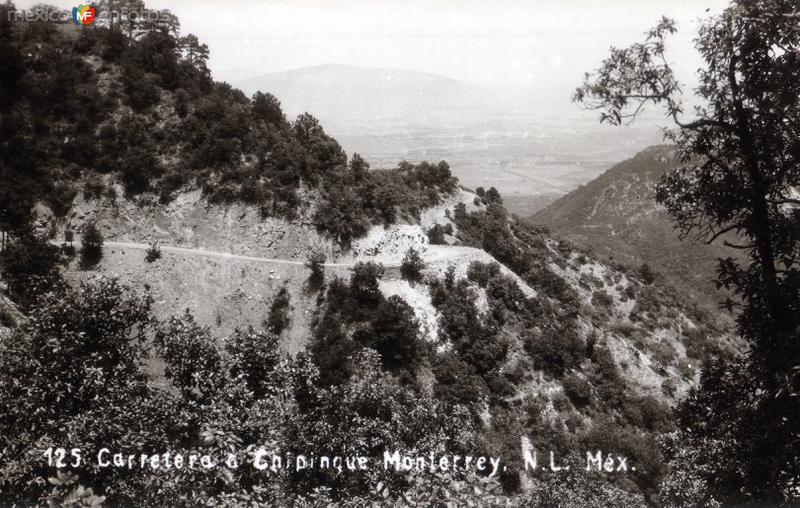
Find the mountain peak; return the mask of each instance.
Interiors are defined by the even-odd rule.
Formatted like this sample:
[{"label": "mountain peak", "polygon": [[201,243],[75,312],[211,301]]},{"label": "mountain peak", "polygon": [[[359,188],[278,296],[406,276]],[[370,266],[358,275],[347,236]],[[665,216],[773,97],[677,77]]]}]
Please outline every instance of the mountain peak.
[{"label": "mountain peak", "polygon": [[249,95],[259,91],[272,93],[280,100],[286,113],[291,116],[310,111],[326,124],[356,119],[427,117],[484,107],[492,102],[490,95],[476,86],[443,76],[422,71],[363,67],[333,63],[317,65],[264,75],[240,81],[235,84]]}]

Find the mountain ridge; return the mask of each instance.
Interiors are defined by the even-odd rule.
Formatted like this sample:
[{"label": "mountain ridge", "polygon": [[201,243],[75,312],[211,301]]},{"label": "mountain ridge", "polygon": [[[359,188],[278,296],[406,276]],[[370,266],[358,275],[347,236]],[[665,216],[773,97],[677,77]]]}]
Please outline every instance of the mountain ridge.
[{"label": "mountain ridge", "polygon": [[716,259],[737,254],[719,243],[709,244],[691,239],[681,239],[665,209],[655,202],[655,186],[662,175],[677,166],[676,147],[669,145],[656,145],[647,148],[632,158],[615,165],[593,180],[564,196],[532,216],[531,220],[549,227],[556,233],[605,258],[632,266],[647,264],[665,276],[669,282],[686,288],[709,304],[715,304],[722,297],[711,284],[716,272]]},{"label": "mountain ridge", "polygon": [[413,70],[376,68],[329,63],[266,74],[248,79],[238,80],[235,84],[250,95],[260,90],[267,91],[279,97],[286,113],[291,116],[310,111],[327,124],[345,122],[349,119],[394,118],[405,118],[416,115],[426,117],[444,114],[457,114],[463,109],[486,110],[496,98],[494,94],[475,85],[429,72]]}]

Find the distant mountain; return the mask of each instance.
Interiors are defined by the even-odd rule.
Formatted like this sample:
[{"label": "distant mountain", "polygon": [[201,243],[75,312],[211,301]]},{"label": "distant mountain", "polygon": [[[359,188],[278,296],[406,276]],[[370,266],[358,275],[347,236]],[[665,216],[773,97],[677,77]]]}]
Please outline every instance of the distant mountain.
[{"label": "distant mountain", "polygon": [[367,119],[402,118],[412,115],[428,115],[482,109],[497,99],[478,87],[438,75],[416,71],[368,68],[346,65],[326,64],[265,75],[240,81],[235,84],[249,95],[257,91],[269,92],[279,98],[286,113],[292,115],[310,111],[324,122],[352,119]]},{"label": "distant mountain", "polygon": [[711,301],[717,300],[718,296],[711,282],[716,270],[716,258],[737,255],[732,250],[720,245],[687,240],[681,241],[665,209],[656,203],[654,198],[655,186],[662,175],[677,164],[675,148],[670,146],[654,146],[642,151],[633,158],[616,165],[592,181],[561,198],[532,217],[534,222],[546,225],[556,233],[584,247],[590,247],[596,255],[632,266],[647,263],[674,285],[684,286]]}]

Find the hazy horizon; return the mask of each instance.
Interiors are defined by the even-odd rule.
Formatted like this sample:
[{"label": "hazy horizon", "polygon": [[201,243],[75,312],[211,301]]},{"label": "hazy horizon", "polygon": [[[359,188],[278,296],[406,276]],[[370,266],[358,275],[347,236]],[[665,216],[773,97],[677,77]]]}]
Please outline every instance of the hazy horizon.
[{"label": "hazy horizon", "polygon": [[[391,167],[400,161],[447,160],[465,186],[496,186],[504,195],[524,198],[519,209],[530,211],[592,179],[613,165],[662,140],[659,127],[667,124],[662,111],[651,107],[635,126],[624,129],[599,124],[597,112],[582,110],[569,99],[585,73],[596,69],[612,45],[627,46],[639,40],[664,14],[677,20],[679,32],[668,40],[668,60],[689,93],[700,61],[691,43],[700,17],[725,9],[727,0],[605,1],[574,0],[569,3],[513,0],[500,2],[439,0],[422,1],[312,0],[300,4],[291,0],[258,1],[234,0],[219,8],[219,2],[180,0],[147,3],[148,8],[169,9],[180,18],[182,34],[193,33],[210,48],[209,66],[215,80],[228,82],[250,94],[259,89],[277,95],[289,117],[307,111],[317,117],[348,153],[360,153],[375,167]],[[301,70],[330,64],[393,72],[305,72]],[[456,84],[400,74],[395,71],[439,76],[480,89],[480,94]],[[254,78],[295,70],[297,75],[259,81]],[[18,9],[31,8],[37,1],[16,1]],[[75,5],[67,0],[55,0],[57,7],[70,8]]]},{"label": "hazy horizon", "polygon": [[[611,45],[624,46],[641,39],[663,14],[675,18],[680,32],[671,38],[668,55],[680,79],[690,87],[694,84],[693,73],[700,62],[691,43],[698,17],[721,10],[727,4],[724,0],[620,1],[593,2],[585,0],[567,2],[527,1],[484,2],[472,0],[457,2],[449,0],[418,1],[312,0],[301,4],[290,0],[267,1],[235,0],[224,4],[203,0],[168,0],[147,3],[150,8],[169,9],[180,17],[182,34],[193,33],[210,47],[209,66],[217,80],[234,83],[262,75],[327,64],[427,72],[504,93],[523,95],[557,109],[569,106],[569,97],[585,72],[595,69]],[[54,0],[51,4],[68,9],[77,4],[72,0]],[[16,1],[17,8],[25,9],[39,3],[35,0]]]}]

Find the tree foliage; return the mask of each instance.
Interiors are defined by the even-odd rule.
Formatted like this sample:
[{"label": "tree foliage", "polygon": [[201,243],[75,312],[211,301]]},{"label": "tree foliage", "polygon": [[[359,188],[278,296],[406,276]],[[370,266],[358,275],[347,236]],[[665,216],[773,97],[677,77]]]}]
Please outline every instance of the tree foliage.
[{"label": "tree foliage", "polygon": [[[665,56],[665,38],[677,30],[674,22],[665,18],[647,35],[646,42],[616,50],[574,95],[576,100],[601,111],[601,121],[617,124],[633,119],[648,104],[663,104],[677,127],[667,135],[677,145],[682,164],[663,178],[657,189],[657,199],[665,206],[683,235],[711,241],[732,233],[738,240],[725,242],[748,256],[745,264],[730,258],[720,261],[717,282],[734,293],[736,301],[728,300],[728,309],[737,309],[739,330],[748,343],[745,369],[737,370],[761,396],[747,397],[751,391],[728,391],[734,388],[715,375],[687,400],[683,410],[692,413],[709,406],[726,424],[714,430],[708,429],[695,444],[700,447],[709,439],[731,437],[737,458],[714,473],[724,479],[732,473],[737,479],[711,493],[723,502],[777,503],[796,498],[788,479],[798,477],[798,402],[800,350],[797,339],[800,332],[800,271],[799,267],[800,215],[795,190],[800,184],[800,109],[796,100],[800,92],[800,33],[797,29],[798,4],[790,0],[733,1],[723,13],[709,17],[701,24],[695,44],[703,60],[696,94],[700,104],[687,116],[680,98],[681,88]],[[706,428],[708,416],[685,424],[690,429]]]}]

